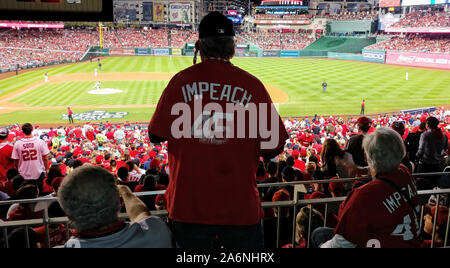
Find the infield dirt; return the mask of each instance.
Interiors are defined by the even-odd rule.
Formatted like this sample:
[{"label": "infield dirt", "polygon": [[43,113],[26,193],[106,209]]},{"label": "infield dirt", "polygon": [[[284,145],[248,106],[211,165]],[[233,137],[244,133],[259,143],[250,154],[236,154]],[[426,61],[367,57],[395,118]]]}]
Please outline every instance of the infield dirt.
[{"label": "infield dirt", "polygon": [[[49,84],[76,81],[148,81],[157,80],[168,81],[172,78],[174,74],[166,73],[122,73],[100,73],[96,76],[93,74],[62,74],[49,77],[48,83],[43,80],[29,85],[13,92],[0,97],[0,114],[8,113],[21,110],[56,110],[65,109],[65,106],[28,107],[26,104],[10,102],[8,101],[35,88],[44,84],[49,83]],[[282,90],[277,87],[270,85],[265,85],[274,103],[284,103],[288,101],[288,95]],[[119,105],[95,106],[97,108],[141,108],[156,107],[155,103],[145,105]],[[73,106],[72,108],[77,109],[91,108],[94,106]]]}]

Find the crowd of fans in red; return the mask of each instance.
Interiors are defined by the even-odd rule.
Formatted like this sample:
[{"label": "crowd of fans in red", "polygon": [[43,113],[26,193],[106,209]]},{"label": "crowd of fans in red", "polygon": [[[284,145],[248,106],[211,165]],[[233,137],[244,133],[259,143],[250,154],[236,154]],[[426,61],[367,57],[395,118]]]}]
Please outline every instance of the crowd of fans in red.
[{"label": "crowd of fans in red", "polygon": [[64,29],[60,30],[24,29],[19,30],[11,29],[0,31],[0,69],[7,68],[15,68],[18,63],[20,67],[35,64],[45,64],[54,62],[71,61],[79,60],[87,50],[89,46],[99,43],[98,35],[96,31],[84,30],[72,30]]},{"label": "crowd of fans in red", "polygon": [[[28,66],[35,66],[52,63],[59,63],[64,61],[71,62],[75,62],[81,59],[89,47],[100,45],[98,30],[78,29],[7,29],[0,31],[0,69],[16,69],[17,64],[22,68]],[[118,29],[108,29],[103,31],[103,46],[110,48],[130,48],[141,47],[164,48],[169,47],[168,28],[153,29],[129,28],[120,28]],[[195,38],[197,34],[189,30],[171,30],[172,36],[170,45],[174,48],[182,48],[186,42],[192,42]]]},{"label": "crowd of fans in red", "polygon": [[255,19],[262,20],[309,20],[313,18],[313,15],[307,14],[287,15],[266,14],[256,14],[255,17]]},{"label": "crowd of fans in red", "polygon": [[288,50],[300,50],[306,47],[315,41],[315,37],[309,33],[299,32],[243,32],[242,37],[258,45],[260,48],[268,50],[279,50],[283,49]]},{"label": "crowd of fans in red", "polygon": [[[36,126],[33,135],[45,141],[50,149],[49,160],[50,167],[41,192],[26,183],[14,167],[5,167],[0,163],[0,200],[17,199],[32,199],[44,196],[57,196],[58,188],[66,175],[79,166],[87,164],[100,166],[113,173],[121,184],[128,185],[133,192],[165,190],[169,182],[170,174],[167,164],[167,143],[155,145],[150,143],[146,126],[138,123],[107,123],[87,123],[64,127],[42,129]],[[286,142],[285,151],[267,163],[261,157],[260,166],[256,174],[258,183],[272,183],[335,178],[336,182],[325,184],[314,183],[307,185],[308,193],[302,197],[308,199],[343,196],[356,185],[339,182],[337,179],[359,174],[347,169],[338,169],[336,177],[327,171],[327,160],[330,156],[331,144],[337,144],[342,151],[351,136],[359,134],[356,125],[362,119],[352,118],[345,119],[335,116],[316,116],[293,119],[287,118],[284,123],[291,137]],[[440,128],[450,141],[450,113],[442,107],[435,112],[415,115],[401,113],[394,115],[382,115],[371,117],[369,133],[373,132],[378,127],[387,126],[398,130],[398,121],[405,126],[403,136],[406,141],[409,133],[419,133],[424,131],[422,126],[429,115],[440,119]],[[279,211],[275,208],[265,210],[265,238],[267,247],[276,247],[276,214],[285,215],[282,221],[281,245],[291,242],[292,234],[292,220],[287,220],[289,209]],[[41,203],[29,205],[0,206],[0,220],[17,220],[41,218],[43,213],[39,209]],[[277,187],[259,188],[261,201],[283,201],[293,199],[293,186]],[[51,246],[63,245],[66,241],[65,226],[56,224],[51,227],[50,236]],[[166,200],[163,194],[141,197],[150,210],[165,209]],[[9,127],[9,135],[5,141],[11,144],[22,137],[21,127],[17,124]],[[313,224],[323,225],[324,207],[318,206],[313,209]],[[45,247],[45,234],[43,226],[35,228],[40,245]],[[332,227],[337,223],[337,216],[331,213],[327,217],[326,225]],[[297,224],[303,220],[307,224],[307,212],[303,208],[297,216]],[[49,211],[53,217],[65,215],[60,209],[51,207]],[[303,240],[299,241],[297,247],[306,247],[306,234],[302,233]],[[308,229],[296,228],[299,233]],[[410,168],[414,169],[413,162]]]},{"label": "crowd of fans in red", "polygon": [[426,10],[419,10],[414,12],[406,14],[403,18],[399,21],[391,25],[390,27],[405,27],[409,28],[420,27],[450,27],[450,12],[441,12]]},{"label": "crowd of fans in red", "polygon": [[365,47],[368,49],[374,49],[395,50],[399,51],[422,52],[446,53],[450,53],[450,35],[440,35],[418,34],[407,34],[403,36],[398,35],[394,36],[387,40]]},{"label": "crowd of fans in red", "polygon": [[377,19],[379,14],[378,11],[372,10],[374,11],[359,11],[361,12],[344,11],[343,13],[337,14],[329,14],[324,17],[326,17],[330,20],[340,20],[338,21],[347,20],[373,20]]}]

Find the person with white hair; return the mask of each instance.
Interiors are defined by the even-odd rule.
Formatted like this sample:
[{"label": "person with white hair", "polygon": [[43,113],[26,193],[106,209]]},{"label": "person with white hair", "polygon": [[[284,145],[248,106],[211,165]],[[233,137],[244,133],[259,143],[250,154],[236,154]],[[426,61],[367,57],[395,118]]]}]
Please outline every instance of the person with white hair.
[{"label": "person with white hair", "polygon": [[420,247],[419,207],[416,187],[412,176],[407,168],[401,162],[406,153],[405,145],[400,135],[392,129],[381,127],[373,133],[364,137],[363,145],[371,175],[373,179],[369,182],[352,190],[339,208],[339,221],[335,229],[324,227],[315,230],[312,235],[312,241],[313,247],[331,248],[378,247],[388,248],[392,247],[401,248]]},{"label": "person with white hair", "polygon": [[[71,225],[77,232],[75,236],[71,237],[63,247],[70,248],[173,248],[171,232],[165,222],[159,217],[151,215],[149,210],[143,202],[131,192],[127,186],[117,184],[117,180],[113,174],[103,168],[87,164],[73,170],[63,181],[58,191],[59,203],[68,217]],[[122,198],[130,221],[126,222],[118,218],[121,207],[120,197]]]}]

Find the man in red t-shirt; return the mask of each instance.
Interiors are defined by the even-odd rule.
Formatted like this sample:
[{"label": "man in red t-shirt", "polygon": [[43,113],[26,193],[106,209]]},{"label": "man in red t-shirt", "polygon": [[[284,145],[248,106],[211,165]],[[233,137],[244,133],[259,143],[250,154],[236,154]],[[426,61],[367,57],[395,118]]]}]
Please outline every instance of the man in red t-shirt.
[{"label": "man in red t-shirt", "polygon": [[200,52],[202,62],[180,72],[174,76],[162,94],[149,126],[149,136],[152,144],[168,140],[168,152],[170,175],[170,182],[166,191],[167,207],[172,224],[175,239],[180,247],[211,247],[217,236],[222,246],[227,247],[254,248],[263,246],[263,237],[260,224],[262,213],[261,204],[256,184],[256,173],[259,157],[272,158],[282,152],[288,135],[265,87],[256,77],[233,65],[230,61],[234,54],[235,43],[233,26],[231,21],[218,12],[212,12],[203,18],[199,27],[199,39],[196,44],[196,52]]},{"label": "man in red t-shirt", "polygon": [[10,182],[8,182],[7,177],[6,175],[8,170],[11,169],[15,168],[14,162],[12,158],[13,146],[9,145],[7,141],[9,133],[8,129],[6,128],[0,128],[0,191],[5,192],[10,192],[9,187]]},{"label": "man in red t-shirt", "polygon": [[69,122],[69,124],[74,122],[73,119],[72,113],[73,115],[73,113],[70,107],[67,107],[68,116]]}]

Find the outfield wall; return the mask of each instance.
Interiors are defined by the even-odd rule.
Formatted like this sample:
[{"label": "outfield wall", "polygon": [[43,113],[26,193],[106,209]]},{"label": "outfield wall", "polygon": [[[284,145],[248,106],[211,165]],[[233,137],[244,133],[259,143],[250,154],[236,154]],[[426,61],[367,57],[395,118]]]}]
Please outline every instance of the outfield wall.
[{"label": "outfield wall", "polygon": [[386,64],[403,65],[419,67],[433,68],[437,68],[450,70],[450,54],[436,53],[407,52],[395,51],[388,50],[386,53]]}]

